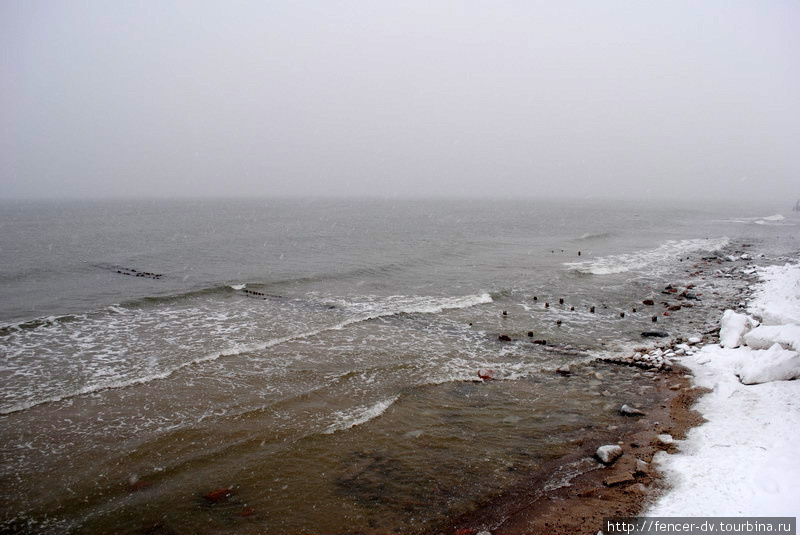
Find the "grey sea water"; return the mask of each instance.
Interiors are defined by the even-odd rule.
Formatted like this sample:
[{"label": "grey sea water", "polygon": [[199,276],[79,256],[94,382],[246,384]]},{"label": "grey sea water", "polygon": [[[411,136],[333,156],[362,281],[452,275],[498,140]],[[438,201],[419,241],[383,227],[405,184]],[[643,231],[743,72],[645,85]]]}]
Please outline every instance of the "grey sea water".
[{"label": "grey sea water", "polygon": [[[613,423],[614,411],[600,392],[610,389],[644,400],[648,391],[634,390],[624,370],[606,370],[603,384],[591,377],[568,381],[550,372],[556,368],[629,348],[650,325],[650,312],[632,309],[659,286],[686,277],[692,263],[708,254],[726,254],[746,243],[750,255],[778,256],[797,249],[797,220],[774,207],[605,202],[345,200],[269,200],[6,202],[0,205],[0,493],[5,504],[0,517],[4,530],[20,532],[141,533],[349,533],[424,532],[507,488],[545,462],[567,453],[585,427]],[[689,315],[660,320],[659,326],[678,333],[696,328]],[[498,382],[474,383],[480,368],[496,370]],[[217,503],[203,495],[227,488],[231,496]],[[497,341],[500,334],[510,335],[511,343]]]}]

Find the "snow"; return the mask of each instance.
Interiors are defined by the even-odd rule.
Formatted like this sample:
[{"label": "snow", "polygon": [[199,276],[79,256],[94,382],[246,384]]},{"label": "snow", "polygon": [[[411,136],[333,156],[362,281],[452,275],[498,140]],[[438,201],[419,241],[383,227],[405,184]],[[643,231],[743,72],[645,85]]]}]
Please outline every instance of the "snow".
[{"label": "snow", "polygon": [[[800,516],[800,462],[797,455],[797,436],[800,429],[800,381],[786,379],[800,378],[800,356],[796,345],[800,319],[800,265],[788,265],[761,269],[762,281],[748,310],[772,325],[757,327],[744,336],[744,341],[754,345],[737,348],[706,344],[699,352],[683,358],[682,363],[692,371],[696,385],[712,390],[694,406],[708,422],[690,430],[685,440],[676,442],[680,451],[672,455],[659,451],[653,462],[665,475],[671,489],[652,503],[644,513],[648,516]],[[731,338],[748,324],[726,312],[722,322],[728,321]]]},{"label": "snow", "polygon": [[800,377],[800,353],[783,349],[779,344],[774,344],[770,349],[751,351],[750,358],[742,359],[738,372],[739,380],[746,385],[796,379]]},{"label": "snow", "polygon": [[747,346],[754,349],[767,349],[776,343],[788,349],[792,349],[796,351],[800,351],[800,326],[796,325],[778,325],[766,326],[762,325],[752,330],[744,335],[744,339]]},{"label": "snow", "polygon": [[731,310],[726,310],[723,315],[721,322],[720,339],[720,346],[728,348],[734,348],[739,346],[742,342],[743,336],[751,322],[750,318],[746,315],[737,313]]},{"label": "snow", "polygon": [[748,309],[748,313],[761,318],[762,323],[769,325],[791,324],[800,325],[800,264],[787,264],[783,266],[771,266],[759,269],[759,275],[766,280],[756,291],[753,300]]}]

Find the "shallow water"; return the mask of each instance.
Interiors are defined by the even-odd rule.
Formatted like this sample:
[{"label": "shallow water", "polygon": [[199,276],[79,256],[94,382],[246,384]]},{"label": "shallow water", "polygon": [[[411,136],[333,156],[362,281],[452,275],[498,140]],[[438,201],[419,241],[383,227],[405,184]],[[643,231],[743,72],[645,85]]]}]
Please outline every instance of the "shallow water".
[{"label": "shallow water", "polygon": [[[562,364],[580,364],[638,343],[653,314],[638,303],[675,279],[685,279],[692,263],[713,251],[728,252],[746,240],[752,253],[778,254],[798,247],[793,220],[730,220],[773,214],[736,209],[633,212],[629,207],[595,203],[582,207],[506,203],[293,201],[197,203],[24,204],[3,206],[3,261],[0,410],[2,525],[11,531],[105,533],[332,532],[424,532],[517,483],[546,462],[568,453],[588,427],[614,425],[618,403],[647,402],[649,379],[630,369],[591,363],[566,379],[552,372]],[[677,333],[694,332],[715,316],[713,293],[727,291],[724,278],[706,288],[706,306],[659,319],[658,327]],[[231,498],[212,504],[203,494],[232,486]],[[479,368],[496,369],[498,381],[474,384]],[[164,274],[160,279],[122,275],[117,267]],[[528,331],[548,344],[531,344]],[[499,342],[498,334],[510,335],[512,343]]]}]

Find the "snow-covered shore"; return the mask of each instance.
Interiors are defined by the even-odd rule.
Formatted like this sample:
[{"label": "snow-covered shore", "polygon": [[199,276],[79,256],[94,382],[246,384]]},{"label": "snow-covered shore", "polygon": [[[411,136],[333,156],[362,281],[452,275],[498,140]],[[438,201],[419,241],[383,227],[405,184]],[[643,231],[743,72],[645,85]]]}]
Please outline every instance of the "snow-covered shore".
[{"label": "snow-covered shore", "polygon": [[695,407],[708,421],[690,431],[685,440],[679,442],[679,452],[671,455],[661,451],[654,459],[671,488],[645,510],[646,516],[800,516],[800,457],[798,447],[800,432],[800,380],[792,380],[800,377],[800,263],[762,268],[758,271],[762,279],[748,308],[749,316],[726,311],[721,323],[720,344],[707,345],[695,354],[686,356],[680,362],[692,371],[696,385],[712,390]]}]

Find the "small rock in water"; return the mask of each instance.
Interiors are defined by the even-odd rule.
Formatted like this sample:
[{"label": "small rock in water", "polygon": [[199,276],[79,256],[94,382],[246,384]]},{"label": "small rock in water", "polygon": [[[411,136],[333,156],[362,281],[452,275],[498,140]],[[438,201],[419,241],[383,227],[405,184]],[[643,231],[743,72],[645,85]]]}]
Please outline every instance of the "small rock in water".
[{"label": "small rock in water", "polygon": [[623,449],[618,445],[605,445],[598,448],[595,455],[601,462],[607,465],[611,464],[623,455]]},{"label": "small rock in water", "polygon": [[571,374],[571,370],[569,365],[565,365],[560,367],[556,370],[559,374],[564,375],[569,375]]},{"label": "small rock in water", "polygon": [[619,411],[622,415],[629,416],[640,416],[645,414],[644,412],[638,409],[631,407],[627,404],[623,404]]},{"label": "small rock in water", "polygon": [[534,334],[533,331],[528,331],[527,336],[529,337],[533,337]]},{"label": "small rock in water", "polygon": [[667,332],[663,331],[645,331],[641,333],[642,338],[643,337],[668,337],[669,335]]},{"label": "small rock in water", "polygon": [[498,335],[498,340],[506,342],[510,342],[511,340],[511,338],[507,335],[502,334],[504,335]]},{"label": "small rock in water", "polygon": [[687,341],[691,344],[697,344],[701,342],[702,340],[701,338],[697,337],[690,337]]},{"label": "small rock in water", "polygon": [[482,368],[478,372],[478,377],[483,380],[486,381],[494,379],[495,375],[495,371],[494,370]]},{"label": "small rock in water", "polygon": [[649,305],[650,306],[654,305],[654,301],[651,299],[646,299],[641,302],[645,305]]},{"label": "small rock in water", "polygon": [[537,340],[533,340],[532,343],[540,345],[545,345],[547,344],[546,340],[545,340],[535,339]]},{"label": "small rock in water", "polygon": [[204,495],[203,494],[203,498],[210,502],[215,503],[223,502],[228,500],[232,494],[232,488],[228,487],[226,488],[221,488],[210,492]]}]

